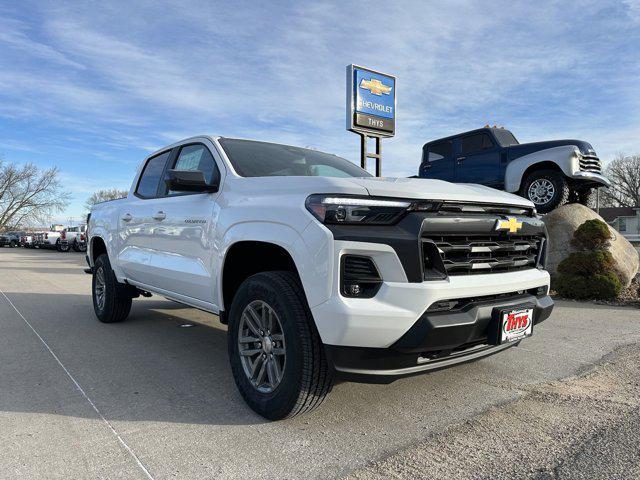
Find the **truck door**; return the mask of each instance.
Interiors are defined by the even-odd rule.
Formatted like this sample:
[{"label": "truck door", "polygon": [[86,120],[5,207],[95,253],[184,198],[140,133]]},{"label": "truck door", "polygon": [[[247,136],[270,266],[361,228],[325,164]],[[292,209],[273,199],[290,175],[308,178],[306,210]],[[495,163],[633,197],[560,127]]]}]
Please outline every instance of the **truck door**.
[{"label": "truck door", "polygon": [[[177,192],[167,191],[166,186],[160,185],[160,199],[154,203],[153,225],[149,232],[149,239],[153,248],[149,261],[148,273],[150,285],[180,295],[208,303],[213,303],[213,269],[216,265],[217,251],[213,242],[219,208],[215,200],[219,193]],[[194,143],[177,147],[175,154],[169,162],[168,169],[185,170],[199,170],[203,172],[207,181],[220,177],[220,168],[214,158],[214,149],[202,143]]]},{"label": "truck door", "polygon": [[419,177],[424,178],[438,179],[448,181],[454,181],[454,175],[453,146],[451,140],[444,141],[427,144],[423,150],[423,157],[419,173]]},{"label": "truck door", "polygon": [[488,133],[484,132],[478,132],[462,137],[457,143],[456,153],[454,166],[455,170],[455,181],[459,183],[476,183],[495,187],[501,185],[500,164],[500,148]]},{"label": "truck door", "polygon": [[153,251],[153,245],[150,237],[157,221],[152,217],[159,209],[159,202],[163,201],[159,196],[159,189],[172,149],[148,159],[144,166],[133,196],[129,196],[125,203],[118,212],[118,238],[114,239],[118,252],[118,264],[128,279],[137,282],[147,285],[151,285],[152,278],[149,269],[150,261]]}]

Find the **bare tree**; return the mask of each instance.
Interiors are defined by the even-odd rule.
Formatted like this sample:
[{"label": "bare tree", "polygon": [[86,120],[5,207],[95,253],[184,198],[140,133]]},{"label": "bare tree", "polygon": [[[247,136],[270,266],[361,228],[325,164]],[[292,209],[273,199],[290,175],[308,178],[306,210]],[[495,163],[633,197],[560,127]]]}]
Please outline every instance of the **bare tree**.
[{"label": "bare tree", "polygon": [[115,188],[109,189],[104,189],[94,192],[86,201],[84,206],[88,212],[91,208],[95,204],[107,201],[126,197],[129,191],[125,190],[122,190]]},{"label": "bare tree", "polygon": [[6,163],[0,158],[0,229],[4,228],[21,226],[29,222],[39,221],[55,212],[59,212],[65,209],[69,200],[69,194],[64,192],[58,177],[59,172],[56,167],[43,170],[31,163],[22,165],[15,163]]},{"label": "bare tree", "polygon": [[611,180],[612,184],[610,188],[601,190],[603,203],[604,205],[609,206],[635,207],[640,205],[640,155],[626,156],[622,153],[618,153],[605,169],[604,174]]}]

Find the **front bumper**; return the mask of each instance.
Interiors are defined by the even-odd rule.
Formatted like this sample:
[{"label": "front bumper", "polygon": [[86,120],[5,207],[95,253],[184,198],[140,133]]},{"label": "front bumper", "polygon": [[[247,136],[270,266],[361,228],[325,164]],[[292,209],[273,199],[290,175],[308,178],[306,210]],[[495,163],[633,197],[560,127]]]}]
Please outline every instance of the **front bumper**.
[{"label": "front bumper", "polygon": [[600,174],[592,172],[586,171],[575,171],[571,177],[576,180],[592,182],[606,187],[610,187],[611,183],[608,178]]},{"label": "front bumper", "polygon": [[526,304],[532,306],[534,311],[534,326],[549,318],[553,308],[553,301],[548,295],[534,296],[527,293],[494,299],[480,299],[472,301],[459,311],[451,312],[425,312],[411,328],[398,340],[388,348],[347,347],[343,346],[325,345],[328,361],[341,376],[351,380],[371,382],[389,382],[400,377],[432,371],[479,359],[502,351],[520,343],[497,344],[496,337],[499,319],[496,313],[504,307],[513,307]]},{"label": "front bumper", "polygon": [[340,280],[338,268],[334,269],[332,294],[328,300],[310,308],[323,343],[336,346],[388,348],[408,332],[433,303],[445,300],[478,297],[511,293],[549,286],[550,280],[548,272],[535,268],[520,271],[463,276],[453,276],[443,280],[414,283],[407,280],[398,257],[393,249],[387,245],[360,242],[334,241],[335,258],[339,259],[343,254],[365,255],[373,259],[384,281],[374,298],[349,298],[342,296],[339,290]]}]

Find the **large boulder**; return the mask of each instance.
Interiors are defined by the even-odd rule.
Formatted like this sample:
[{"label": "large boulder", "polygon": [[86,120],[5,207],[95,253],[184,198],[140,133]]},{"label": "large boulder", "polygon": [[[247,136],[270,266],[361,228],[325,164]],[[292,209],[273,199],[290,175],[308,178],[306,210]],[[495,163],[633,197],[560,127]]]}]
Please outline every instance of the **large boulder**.
[{"label": "large boulder", "polygon": [[[545,215],[544,219],[549,235],[549,244],[547,260],[547,269],[552,276],[556,274],[558,264],[576,250],[571,241],[577,228],[588,220],[597,219],[605,222],[599,215],[589,208],[580,204],[566,204]],[[616,272],[624,286],[629,286],[632,280],[637,274],[640,264],[640,259],[638,253],[631,243],[613,228],[609,226],[612,236],[608,249],[614,258]]]}]

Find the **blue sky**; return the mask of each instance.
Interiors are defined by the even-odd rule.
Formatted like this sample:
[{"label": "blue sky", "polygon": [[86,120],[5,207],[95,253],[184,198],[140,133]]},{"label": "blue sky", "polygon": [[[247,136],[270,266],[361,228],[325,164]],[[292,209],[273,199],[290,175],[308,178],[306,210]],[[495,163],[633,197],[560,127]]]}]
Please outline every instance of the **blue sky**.
[{"label": "blue sky", "polygon": [[284,142],[324,150],[358,161],[358,138],[345,130],[345,65],[355,63],[397,75],[398,116],[396,137],[383,142],[385,176],[415,175],[424,141],[491,123],[509,127],[522,142],[558,138],[579,138],[591,142],[605,161],[617,152],[640,153],[640,0],[567,2],[389,1],[355,2],[163,2],[159,1],[95,2],[7,2],[0,6],[0,153],[5,160],[58,166],[74,201],[57,219],[80,216],[84,200],[97,188],[128,188],[138,164],[150,151],[185,137],[205,133]]}]

